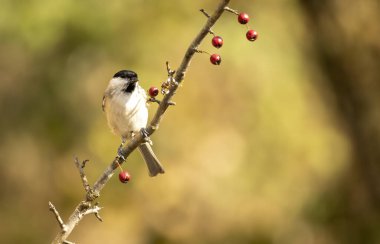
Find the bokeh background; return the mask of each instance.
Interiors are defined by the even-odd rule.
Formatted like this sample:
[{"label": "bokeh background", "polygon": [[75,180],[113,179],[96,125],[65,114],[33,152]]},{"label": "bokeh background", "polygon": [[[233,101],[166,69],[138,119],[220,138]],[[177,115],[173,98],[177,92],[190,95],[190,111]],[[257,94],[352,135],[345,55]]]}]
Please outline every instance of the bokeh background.
[{"label": "bokeh background", "polygon": [[[232,0],[230,7],[249,13],[252,19],[250,25],[259,32],[259,39],[252,44],[245,39],[246,28],[236,22],[236,16],[226,13],[212,30],[225,39],[225,45],[217,52],[210,44],[211,36],[207,37],[200,49],[220,53],[223,60],[220,66],[210,65],[207,55],[196,55],[175,98],[177,105],[168,110],[159,130],[153,136],[155,151],[165,166],[166,174],[151,179],[138,153],[133,153],[124,167],[132,174],[132,181],[124,186],[113,176],[100,197],[102,224],[94,216],[86,216],[69,238],[76,243],[222,243],[294,244],[380,243],[380,24],[380,3],[376,0],[260,0],[252,1]],[[48,209],[48,201],[53,201],[65,220],[85,194],[73,162],[73,156],[91,160],[86,169],[90,181],[94,182],[114,157],[120,140],[109,132],[101,106],[102,94],[110,78],[118,70],[127,68],[138,72],[142,87],[159,86],[166,78],[165,61],[169,61],[174,69],[178,66],[187,47],[204,23],[206,18],[197,10],[204,8],[211,12],[219,1],[119,0],[102,1],[44,0],[1,0],[0,15],[0,169],[0,243],[49,243],[59,230],[55,219]],[[149,109],[152,114],[157,107],[154,103]]]}]

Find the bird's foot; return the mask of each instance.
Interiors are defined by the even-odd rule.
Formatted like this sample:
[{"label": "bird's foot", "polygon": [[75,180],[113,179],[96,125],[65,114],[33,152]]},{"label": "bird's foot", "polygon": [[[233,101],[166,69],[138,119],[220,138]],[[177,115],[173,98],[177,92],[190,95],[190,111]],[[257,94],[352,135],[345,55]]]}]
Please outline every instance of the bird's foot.
[{"label": "bird's foot", "polygon": [[143,137],[144,141],[150,144],[151,145],[153,144],[152,140],[151,140],[147,131],[146,128],[141,128],[141,129],[140,131]]},{"label": "bird's foot", "polygon": [[118,148],[117,152],[117,156],[116,156],[119,160],[124,161],[126,160],[124,156],[123,155],[123,150],[122,150],[125,143],[125,140],[122,140],[122,142]]}]

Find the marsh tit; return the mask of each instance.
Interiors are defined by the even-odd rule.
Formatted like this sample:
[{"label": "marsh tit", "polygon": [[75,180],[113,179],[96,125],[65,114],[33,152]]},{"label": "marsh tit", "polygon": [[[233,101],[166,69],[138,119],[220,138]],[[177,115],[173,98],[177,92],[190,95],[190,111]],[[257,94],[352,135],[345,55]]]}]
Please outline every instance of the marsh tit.
[{"label": "marsh tit", "polygon": [[[147,97],[144,89],[139,86],[138,81],[138,77],[135,72],[127,70],[121,70],[114,75],[104,93],[102,107],[106,114],[108,124],[114,134],[121,136],[122,140],[122,144],[127,140],[132,139],[133,135],[141,132],[143,133],[147,124],[148,118]],[[138,147],[141,154],[148,167],[149,175],[153,177],[160,173],[164,173],[164,170],[148,142],[143,142]]]}]

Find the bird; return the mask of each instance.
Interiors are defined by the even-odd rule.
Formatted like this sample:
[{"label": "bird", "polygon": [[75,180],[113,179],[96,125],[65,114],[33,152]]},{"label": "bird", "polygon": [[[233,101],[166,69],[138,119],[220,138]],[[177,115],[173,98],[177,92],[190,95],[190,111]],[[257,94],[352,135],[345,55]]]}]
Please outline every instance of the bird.
[{"label": "bird", "polygon": [[[121,137],[122,141],[117,154],[122,157],[120,150],[125,142],[132,139],[136,133],[143,133],[143,136],[147,137],[145,128],[148,120],[148,113],[147,96],[145,91],[138,83],[138,76],[134,71],[128,70],[121,70],[114,74],[107,87],[104,93],[102,104],[102,108],[106,115],[107,119],[108,125],[113,133]],[[154,153],[148,140],[139,144],[138,148],[146,164],[151,177],[164,173],[165,171],[157,157]]]}]

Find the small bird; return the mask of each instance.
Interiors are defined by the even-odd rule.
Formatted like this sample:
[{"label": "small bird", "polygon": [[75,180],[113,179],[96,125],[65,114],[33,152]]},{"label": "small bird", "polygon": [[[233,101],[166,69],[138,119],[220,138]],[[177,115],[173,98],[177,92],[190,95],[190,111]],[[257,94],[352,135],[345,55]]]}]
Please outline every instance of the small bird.
[{"label": "small bird", "polygon": [[[140,132],[144,134],[148,119],[147,97],[145,91],[138,83],[138,77],[135,72],[128,70],[121,70],[114,75],[104,93],[102,107],[106,114],[108,124],[114,134],[121,136],[122,140],[122,143],[119,149],[126,141],[131,139],[135,134]],[[164,173],[164,169],[153,151],[150,144],[147,142],[142,142],[138,148],[146,163],[151,177],[155,176],[160,173]]]}]

